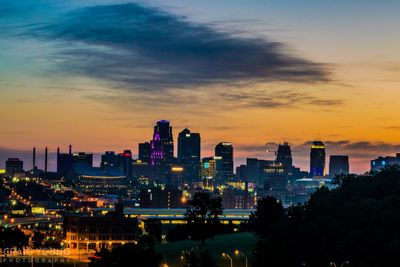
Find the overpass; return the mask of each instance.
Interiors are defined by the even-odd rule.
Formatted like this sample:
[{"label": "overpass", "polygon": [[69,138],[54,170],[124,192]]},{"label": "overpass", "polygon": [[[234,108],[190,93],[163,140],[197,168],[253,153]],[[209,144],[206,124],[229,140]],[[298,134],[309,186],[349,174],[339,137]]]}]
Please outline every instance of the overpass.
[{"label": "overpass", "polygon": [[[160,220],[164,224],[174,224],[185,223],[184,218],[186,210],[182,208],[170,209],[148,208],[124,208],[124,217],[137,218],[141,220],[151,219],[155,219]],[[223,215],[219,216],[222,223],[227,223],[231,222],[234,224],[240,224],[241,222],[248,221],[251,213],[256,211],[254,209],[223,209]],[[94,210],[104,213],[114,210],[112,209],[99,208]]]},{"label": "overpass", "polygon": [[[186,209],[174,209],[152,208],[124,208],[124,217],[137,218],[140,220],[154,219],[159,220],[164,224],[180,224],[185,223],[184,216]],[[14,219],[7,222],[3,220],[2,224],[12,227],[15,226],[30,226],[32,227],[53,225],[64,222],[61,216],[39,216],[37,217],[30,217],[12,218]],[[224,209],[223,215],[219,216],[222,223],[227,223],[239,224],[242,222],[248,221],[251,213],[255,211],[254,209]],[[110,208],[94,208],[92,211],[104,214],[115,210]]]}]

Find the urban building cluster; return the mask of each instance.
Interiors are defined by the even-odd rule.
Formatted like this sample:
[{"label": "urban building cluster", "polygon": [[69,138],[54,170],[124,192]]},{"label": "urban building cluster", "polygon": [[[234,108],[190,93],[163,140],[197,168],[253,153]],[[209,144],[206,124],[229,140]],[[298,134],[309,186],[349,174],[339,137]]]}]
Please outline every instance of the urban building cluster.
[{"label": "urban building cluster", "polygon": [[[213,155],[201,155],[201,134],[192,132],[186,128],[179,132],[176,144],[173,135],[173,129],[169,121],[161,120],[156,123],[152,137],[149,141],[138,144],[137,155],[128,149],[121,152],[107,151],[102,155],[99,166],[93,165],[93,154],[85,152],[74,152],[71,144],[66,153],[57,147],[56,161],[57,165],[56,171],[48,171],[49,148],[45,148],[44,170],[37,168],[35,147],[32,152],[33,165],[27,171],[24,167],[23,161],[17,158],[9,158],[6,162],[6,167],[0,174],[2,185],[0,192],[2,224],[9,225],[24,224],[27,229],[44,230],[48,233],[55,233],[51,238],[60,238],[66,247],[89,250],[93,249],[108,248],[128,242],[135,242],[136,237],[131,226],[136,219],[151,219],[160,220],[163,225],[170,225],[184,223],[185,210],[189,200],[196,192],[204,191],[221,198],[224,212],[221,222],[239,226],[254,211],[258,199],[269,196],[280,199],[285,206],[306,202],[312,192],[323,186],[334,187],[332,180],[336,175],[349,174],[349,157],[345,155],[329,155],[329,175],[327,171],[327,158],[325,146],[322,141],[313,141],[310,146],[310,169],[305,171],[293,165],[292,148],[287,142],[277,145],[274,159],[247,158],[245,164],[234,167],[234,145],[226,141],[216,144]],[[380,157],[371,161],[371,170],[375,171],[392,164],[400,164],[400,153],[394,157]]]},{"label": "urban building cluster", "polygon": [[[177,140],[177,155],[175,155],[175,142],[173,134],[173,129],[169,121],[161,120],[155,124],[152,138],[148,141],[138,144],[137,157],[130,149],[119,153],[112,151],[106,151],[101,157],[100,166],[93,166],[93,154],[84,152],[73,152],[71,144],[66,154],[57,147],[57,167],[56,172],[48,172],[48,149],[45,147],[45,170],[38,170],[36,163],[36,148],[33,149],[33,168],[25,174],[22,161],[16,158],[9,158],[6,163],[6,174],[18,177],[28,176],[46,178],[50,181],[54,180],[67,182],[76,190],[88,197],[97,199],[112,196],[122,198],[137,207],[146,208],[180,208],[186,205],[185,201],[195,192],[201,190],[205,190],[222,197],[224,207],[228,209],[249,209],[254,208],[258,198],[270,195],[280,199],[288,205],[306,201],[309,194],[322,185],[330,185],[331,180],[336,174],[349,174],[349,157],[344,155],[331,155],[329,161],[329,176],[326,171],[326,153],[324,143],[320,141],[313,141],[310,150],[310,171],[303,171],[293,165],[291,146],[286,142],[277,146],[274,160],[269,160],[254,158],[246,158],[246,164],[234,167],[234,146],[229,142],[216,143],[214,155],[203,156],[201,152],[201,137],[199,133],[195,133],[186,128],[179,132]],[[374,169],[382,165],[392,163],[395,159],[378,159],[372,163]]]}]

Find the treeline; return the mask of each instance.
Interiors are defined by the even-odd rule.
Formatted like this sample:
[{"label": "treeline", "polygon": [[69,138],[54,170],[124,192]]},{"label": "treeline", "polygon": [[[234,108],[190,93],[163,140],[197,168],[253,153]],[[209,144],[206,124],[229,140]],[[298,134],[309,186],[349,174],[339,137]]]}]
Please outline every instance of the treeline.
[{"label": "treeline", "polygon": [[393,166],[376,173],[370,173],[363,175],[349,175],[336,178],[337,188],[329,191],[325,186],[321,188],[311,196],[310,200],[304,204],[285,209],[280,202],[272,198],[266,198],[259,201],[257,210],[251,217],[249,225],[259,238],[258,244],[254,252],[255,256],[254,266],[273,266],[277,267],[304,266],[320,267],[327,266],[346,266],[381,267],[400,266],[398,255],[400,251],[400,167]]}]

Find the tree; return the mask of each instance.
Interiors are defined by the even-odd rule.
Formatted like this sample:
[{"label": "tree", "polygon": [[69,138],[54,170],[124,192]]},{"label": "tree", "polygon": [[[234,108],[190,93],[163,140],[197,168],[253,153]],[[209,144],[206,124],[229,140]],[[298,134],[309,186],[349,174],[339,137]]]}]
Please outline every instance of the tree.
[{"label": "tree", "polygon": [[1,226],[0,231],[0,248],[4,249],[7,248],[15,248],[20,251],[24,251],[23,250],[28,244],[28,240],[29,240],[28,236],[25,235],[23,231],[22,231],[18,228],[9,228],[11,227],[3,228]]},{"label": "tree", "polygon": [[145,221],[145,229],[149,236],[150,237],[156,242],[161,243],[162,239],[162,225],[161,221],[153,219],[149,219]]},{"label": "tree", "polygon": [[257,205],[257,210],[250,215],[250,222],[249,220],[250,229],[260,236],[265,236],[270,230],[272,225],[276,223],[280,222],[285,219],[285,211],[280,201],[272,197],[267,197],[258,200]]},{"label": "tree", "polygon": [[177,224],[176,226],[172,228],[167,232],[166,239],[168,242],[172,242],[176,241],[183,240],[187,239],[189,235],[187,226],[183,224]]},{"label": "tree", "polygon": [[140,267],[144,266],[149,267],[159,267],[163,260],[161,255],[155,251],[153,247],[143,246],[139,244],[134,244],[131,243],[114,248],[111,252],[104,249],[97,253],[91,259],[90,267],[107,267],[111,266],[120,267],[130,266],[135,267]]},{"label": "tree", "polygon": [[223,214],[222,201],[221,197],[211,197],[210,193],[204,192],[196,192],[193,196],[188,202],[189,206],[185,214],[186,226],[191,239],[201,241],[204,245],[205,240],[209,238],[213,238],[220,228],[219,216]]},{"label": "tree", "polygon": [[39,231],[35,231],[33,234],[31,241],[32,241],[34,248],[41,248],[45,237],[44,234],[43,234]]}]

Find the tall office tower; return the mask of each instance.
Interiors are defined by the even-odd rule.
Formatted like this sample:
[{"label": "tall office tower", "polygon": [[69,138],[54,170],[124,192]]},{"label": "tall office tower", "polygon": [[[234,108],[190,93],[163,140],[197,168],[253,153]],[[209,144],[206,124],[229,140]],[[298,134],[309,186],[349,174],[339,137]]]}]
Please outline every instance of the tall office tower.
[{"label": "tall office tower", "polygon": [[17,173],[21,173],[24,172],[23,167],[23,161],[22,161],[18,158],[8,158],[8,160],[6,160],[5,166],[6,170],[6,174],[9,175],[13,175]]},{"label": "tall office tower", "polygon": [[139,143],[138,148],[138,158],[143,162],[150,163],[151,153],[151,146],[149,142],[144,142],[146,143]]},{"label": "tall office tower", "polygon": [[199,133],[191,133],[189,129],[185,128],[182,132],[179,133],[178,140],[178,162],[182,165],[184,170],[183,173],[183,178],[184,182],[190,183],[199,181],[200,173],[200,167],[201,139]]},{"label": "tall office tower", "polygon": [[113,151],[106,151],[104,155],[101,155],[101,159],[100,166],[102,169],[106,169],[111,167],[115,167],[119,168],[120,166],[120,162],[119,155],[117,154]]},{"label": "tall office tower", "polygon": [[222,169],[221,172],[217,174],[218,178],[220,178],[224,180],[229,180],[233,178],[233,146],[228,142],[223,142],[218,144],[215,148],[215,156],[220,157],[222,158],[221,162],[222,166],[221,165]]},{"label": "tall office tower", "polygon": [[289,142],[284,142],[284,144],[280,144],[278,147],[276,161],[278,164],[282,164],[283,165],[285,169],[289,169],[293,166],[292,157],[291,148],[288,143]]},{"label": "tall office tower", "polygon": [[124,150],[124,152],[119,154],[119,166],[129,180],[132,176],[132,169],[133,161],[132,154],[131,150]]},{"label": "tall office tower", "polygon": [[324,143],[321,141],[314,141],[312,144],[311,148],[310,157],[310,175],[313,177],[323,177],[325,174],[325,155],[326,157]]},{"label": "tall office tower", "polygon": [[163,146],[163,153],[165,161],[168,164],[172,164],[174,155],[174,143],[173,139],[172,128],[170,125],[169,121],[163,120],[157,122],[156,126],[154,126],[154,133],[158,133]]},{"label": "tall office tower", "polygon": [[329,169],[329,174],[332,178],[336,176],[336,175],[345,174],[349,174],[349,157],[346,155],[332,155],[330,156]]},{"label": "tall office tower", "polygon": [[158,129],[155,129],[155,131],[153,135],[153,140],[151,140],[150,144],[151,148],[151,152],[150,163],[152,167],[153,171],[153,178],[157,180],[158,179],[165,179],[165,165],[164,156],[163,143],[162,143]]}]

